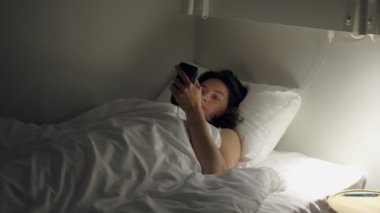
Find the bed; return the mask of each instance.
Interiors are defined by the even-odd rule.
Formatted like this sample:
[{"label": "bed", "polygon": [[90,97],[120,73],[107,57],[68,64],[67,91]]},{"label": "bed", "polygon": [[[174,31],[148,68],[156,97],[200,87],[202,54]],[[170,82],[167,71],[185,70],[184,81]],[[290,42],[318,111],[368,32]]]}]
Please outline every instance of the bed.
[{"label": "bed", "polygon": [[180,109],[169,103],[170,93],[167,86],[155,101],[139,99],[118,99],[107,102],[69,120],[60,123],[40,125],[21,122],[13,118],[0,118],[0,212],[218,212],[323,212],[329,210],[325,200],[328,195],[334,192],[351,187],[362,188],[366,182],[363,173],[353,167],[341,165],[313,158],[297,153],[274,151],[275,147],[291,122],[301,104],[301,99],[296,90],[275,86],[244,82],[249,90],[239,109],[244,120],[236,129],[242,142],[242,154],[237,168],[231,169],[219,174],[203,175],[199,164],[193,152],[184,123],[185,116]]},{"label": "bed", "polygon": [[[58,124],[40,125],[23,123],[13,118],[0,118],[1,155],[0,168],[0,212],[7,212],[280,212],[317,212],[321,210],[316,203],[330,193],[348,187],[357,182],[360,186],[361,173],[351,168],[315,159],[296,153],[287,153],[272,151],[264,161],[254,166],[249,167],[242,161],[240,167],[217,175],[203,175],[190,145],[182,119],[178,118],[177,108],[167,103],[136,99],[118,99],[106,103],[72,119]],[[315,172],[324,172],[331,179],[323,180],[310,179],[301,186],[296,176],[310,174],[305,167]],[[308,191],[299,190],[306,184],[326,184],[326,190],[315,196],[305,197],[309,192],[313,192],[313,187],[309,187]],[[339,178],[346,177],[345,182]]]}]

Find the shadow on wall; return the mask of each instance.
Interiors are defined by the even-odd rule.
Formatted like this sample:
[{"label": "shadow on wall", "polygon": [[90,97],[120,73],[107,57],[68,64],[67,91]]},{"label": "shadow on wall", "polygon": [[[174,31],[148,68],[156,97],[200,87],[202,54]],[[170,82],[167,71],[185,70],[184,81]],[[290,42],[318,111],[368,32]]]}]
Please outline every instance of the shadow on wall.
[{"label": "shadow on wall", "polygon": [[254,68],[254,71],[248,64],[244,64],[237,68],[241,74],[242,79],[250,79],[248,80],[254,79],[254,83],[260,83],[267,84],[284,86],[290,88],[298,88],[301,86],[296,81],[290,70],[284,70],[283,66],[275,61],[269,61],[264,58],[256,59],[256,67],[263,67],[263,69]]},{"label": "shadow on wall", "polygon": [[[116,98],[124,97],[153,98],[168,80],[173,63],[186,59],[191,59],[193,54],[193,37],[194,19],[187,16],[179,16],[178,10],[180,2],[172,0],[161,1],[153,4],[147,0],[140,1],[106,2],[95,0],[89,6],[83,2],[73,3],[67,2],[44,2],[44,6],[28,3],[19,8],[18,2],[1,3],[4,17],[0,22],[3,26],[7,26],[8,31],[3,37],[1,54],[6,56],[2,59],[7,63],[1,63],[0,86],[0,99],[2,103],[0,107],[0,116],[7,117],[15,117],[23,121],[32,121],[41,123],[61,121],[101,103]],[[140,11],[145,11],[143,17]]]}]

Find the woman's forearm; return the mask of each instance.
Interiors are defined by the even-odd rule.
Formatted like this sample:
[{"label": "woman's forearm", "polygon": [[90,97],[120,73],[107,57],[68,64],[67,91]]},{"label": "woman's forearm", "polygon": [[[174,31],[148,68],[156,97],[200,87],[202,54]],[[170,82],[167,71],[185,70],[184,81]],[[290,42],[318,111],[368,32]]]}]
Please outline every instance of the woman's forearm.
[{"label": "woman's forearm", "polygon": [[202,167],[202,173],[206,174],[210,174],[222,172],[222,171],[226,170],[226,164],[224,159],[215,144],[212,137],[211,138],[209,127],[207,122],[205,119],[201,110],[194,110],[196,111],[187,114],[187,125],[192,146],[195,154]]}]

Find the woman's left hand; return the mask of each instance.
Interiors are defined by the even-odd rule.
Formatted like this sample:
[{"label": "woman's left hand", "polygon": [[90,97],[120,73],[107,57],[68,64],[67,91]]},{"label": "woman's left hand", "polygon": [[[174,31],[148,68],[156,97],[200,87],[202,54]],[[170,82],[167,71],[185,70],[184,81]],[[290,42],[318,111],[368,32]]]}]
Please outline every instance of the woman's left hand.
[{"label": "woman's left hand", "polygon": [[193,83],[191,81],[184,71],[177,65],[175,67],[180,78],[181,79],[175,78],[170,88],[171,92],[181,108],[185,111],[186,114],[196,112],[197,110],[202,111],[201,96],[202,98],[202,90],[201,86],[197,80]]}]

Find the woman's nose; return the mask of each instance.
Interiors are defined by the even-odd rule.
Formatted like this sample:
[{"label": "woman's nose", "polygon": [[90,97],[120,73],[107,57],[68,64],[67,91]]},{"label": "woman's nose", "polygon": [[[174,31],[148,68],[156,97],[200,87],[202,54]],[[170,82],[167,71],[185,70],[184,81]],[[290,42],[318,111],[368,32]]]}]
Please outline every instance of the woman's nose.
[{"label": "woman's nose", "polygon": [[207,92],[205,88],[202,88],[202,101],[205,102],[207,101]]},{"label": "woman's nose", "polygon": [[206,94],[203,94],[202,97],[203,102],[207,102],[207,98],[208,99]]}]

